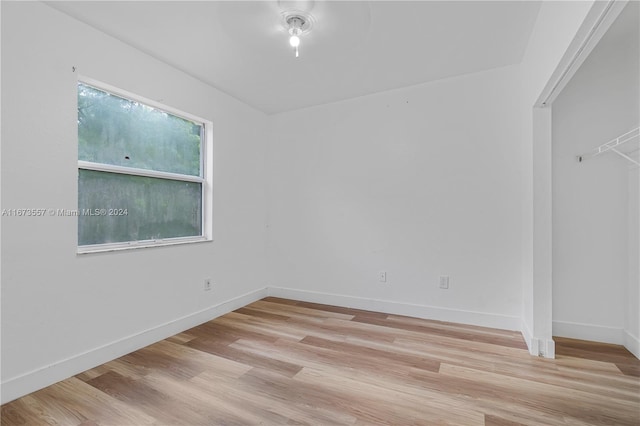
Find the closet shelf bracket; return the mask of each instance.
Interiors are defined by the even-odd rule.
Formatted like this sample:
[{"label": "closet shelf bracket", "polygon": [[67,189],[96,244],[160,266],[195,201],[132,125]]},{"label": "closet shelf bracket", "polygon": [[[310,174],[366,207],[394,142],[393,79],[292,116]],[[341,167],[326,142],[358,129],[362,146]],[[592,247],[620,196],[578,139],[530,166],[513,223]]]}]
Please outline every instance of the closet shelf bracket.
[{"label": "closet shelf bracket", "polygon": [[634,159],[625,153],[622,152],[617,148],[630,141],[640,137],[640,126],[606,143],[599,146],[588,153],[577,156],[579,162],[589,159],[610,151],[616,154],[638,166],[640,166],[640,162]]}]

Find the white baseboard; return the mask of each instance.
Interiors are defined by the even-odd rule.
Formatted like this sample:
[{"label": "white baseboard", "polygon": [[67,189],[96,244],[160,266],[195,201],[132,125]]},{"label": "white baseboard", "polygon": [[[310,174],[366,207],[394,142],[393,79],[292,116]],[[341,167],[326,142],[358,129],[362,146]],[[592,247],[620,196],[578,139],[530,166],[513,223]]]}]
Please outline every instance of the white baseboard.
[{"label": "white baseboard", "polygon": [[325,304],[413,317],[465,324],[516,331],[520,330],[521,318],[513,316],[453,309],[414,304],[351,296],[278,287],[268,287],[269,296],[278,297],[315,303]]},{"label": "white baseboard", "polygon": [[541,350],[540,356],[545,357],[543,358],[555,359],[555,344],[554,340],[550,339],[546,339],[542,341],[542,352]]},{"label": "white baseboard", "polygon": [[540,352],[540,344],[539,340],[534,338],[532,332],[524,321],[522,321],[520,329],[521,333],[531,355],[535,356],[539,356]]},{"label": "white baseboard", "polygon": [[537,338],[533,336],[533,334],[526,323],[522,321],[520,329],[524,340],[527,345],[529,352],[532,356],[538,356],[551,359],[555,359],[555,342],[550,338]]},{"label": "white baseboard", "polygon": [[625,330],[624,333],[624,344],[625,348],[631,352],[636,358],[640,359],[640,339],[629,332]]},{"label": "white baseboard", "polygon": [[589,324],[560,321],[553,321],[553,334],[554,336],[578,339],[604,343],[623,345],[625,339],[624,337],[625,333],[623,327],[612,327]]},{"label": "white baseboard", "polygon": [[588,324],[557,321],[553,321],[553,335],[555,336],[585,340],[613,344],[622,345],[636,357],[640,359],[640,339],[623,328],[611,327]]},{"label": "white baseboard", "polygon": [[176,334],[242,307],[267,296],[267,288],[262,288],[220,303],[205,309],[168,322],[104,345],[21,375],[14,377],[2,382],[1,403],[3,404],[25,395],[117,358]]}]

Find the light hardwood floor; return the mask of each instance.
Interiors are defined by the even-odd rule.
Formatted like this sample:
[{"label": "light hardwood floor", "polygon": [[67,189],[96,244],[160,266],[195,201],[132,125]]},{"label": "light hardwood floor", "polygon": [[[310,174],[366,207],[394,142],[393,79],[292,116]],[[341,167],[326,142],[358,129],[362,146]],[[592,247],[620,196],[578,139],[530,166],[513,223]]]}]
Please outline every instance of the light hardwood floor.
[{"label": "light hardwood floor", "polygon": [[557,338],[557,360],[530,357],[519,333],[272,298],[268,298],[2,406],[1,425],[69,425],[282,425],[286,424],[491,425],[640,425],[640,362],[622,347]]}]

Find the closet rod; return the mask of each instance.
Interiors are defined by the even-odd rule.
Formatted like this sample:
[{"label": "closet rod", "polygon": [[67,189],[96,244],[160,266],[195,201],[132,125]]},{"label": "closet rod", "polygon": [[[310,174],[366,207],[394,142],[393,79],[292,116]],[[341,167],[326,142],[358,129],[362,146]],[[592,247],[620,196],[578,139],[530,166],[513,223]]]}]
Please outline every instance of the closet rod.
[{"label": "closet rod", "polygon": [[640,126],[606,143],[599,146],[588,153],[577,156],[578,161],[581,162],[587,159],[592,158],[606,152],[611,151],[637,165],[640,166],[640,162],[621,152],[616,148],[640,136]]}]

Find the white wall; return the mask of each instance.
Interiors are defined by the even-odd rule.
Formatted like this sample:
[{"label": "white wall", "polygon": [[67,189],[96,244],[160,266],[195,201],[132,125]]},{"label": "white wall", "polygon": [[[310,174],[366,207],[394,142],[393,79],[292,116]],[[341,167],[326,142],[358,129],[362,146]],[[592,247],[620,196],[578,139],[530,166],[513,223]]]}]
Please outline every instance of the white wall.
[{"label": "white wall", "polygon": [[555,352],[552,339],[551,226],[551,175],[550,114],[547,109],[534,108],[545,88],[556,83],[553,79],[564,61],[571,60],[567,56],[572,43],[579,33],[586,34],[590,28],[585,23],[590,17],[592,23],[598,19],[592,12],[595,1],[575,1],[570,2],[543,2],[521,64],[522,103],[521,154],[522,179],[521,183],[522,205],[522,304],[522,328],[530,353],[553,357]]},{"label": "white wall", "polygon": [[[77,220],[72,217],[2,218],[2,402],[6,401],[208,319],[225,310],[259,297],[264,289],[266,235],[265,168],[267,117],[222,93],[38,2],[2,2],[2,208],[77,208],[76,73],[71,72],[74,65],[80,73],[208,119],[214,122],[214,242],[90,255],[76,255]],[[214,290],[203,293],[203,278],[214,278]]]},{"label": "white wall", "polygon": [[[638,324],[637,273],[635,277],[635,299],[629,296],[631,280],[630,250],[637,246],[637,232],[638,212],[632,213],[633,198],[637,207],[637,189],[635,197],[630,197],[629,183],[631,176],[630,163],[612,153],[581,163],[576,162],[576,155],[588,152],[600,145],[638,126],[640,114],[639,98],[640,24],[638,17],[640,3],[630,2],[553,104],[553,331],[555,335],[620,344],[624,343],[625,322],[633,328],[631,332],[637,342]],[[637,272],[637,254],[634,268]]]},{"label": "white wall", "polygon": [[[286,289],[275,293],[307,299],[427,317],[516,329],[520,326],[521,275],[520,158],[520,109],[518,67],[512,66],[278,115],[274,117],[268,160],[270,170],[269,201],[269,285]],[[450,289],[442,290],[438,288],[438,275],[450,275]],[[378,271],[387,271],[387,283],[378,282]]]},{"label": "white wall", "polygon": [[[640,332],[640,168],[636,168],[629,172],[628,188],[629,190],[628,200],[629,204],[628,224],[629,230],[628,246],[629,256],[628,268],[629,272],[626,299],[624,346],[632,352],[638,358],[640,358],[640,344],[639,340]],[[635,159],[640,161],[640,156],[636,155]]]}]

